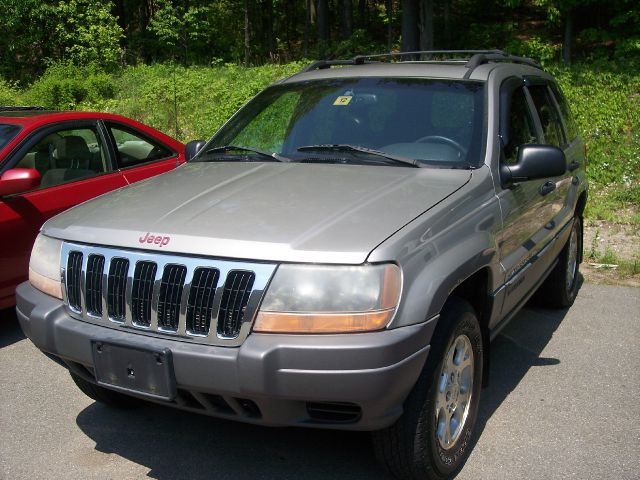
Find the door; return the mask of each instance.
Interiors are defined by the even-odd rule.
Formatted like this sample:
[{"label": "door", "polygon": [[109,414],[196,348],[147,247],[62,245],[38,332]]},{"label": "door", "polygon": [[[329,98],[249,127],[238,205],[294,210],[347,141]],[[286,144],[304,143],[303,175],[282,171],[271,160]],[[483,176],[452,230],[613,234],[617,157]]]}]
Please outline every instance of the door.
[{"label": "door", "polygon": [[0,198],[0,236],[2,243],[0,250],[0,309],[14,305],[15,286],[28,278],[29,257],[36,236],[43,223],[53,216],[73,206],[104,193],[126,185],[123,176],[112,168],[103,137],[98,130],[95,120],[44,128],[36,132],[9,157],[7,168],[32,168],[40,171],[41,180],[40,188]]},{"label": "door", "polygon": [[[556,183],[562,179],[551,178],[521,182],[500,190],[498,195],[503,213],[503,229],[499,237],[501,261],[506,273],[505,280],[502,313],[504,317],[518,306],[526,295],[533,288],[552,261],[551,251],[546,247],[560,228],[554,219],[558,212]],[[552,136],[549,112],[543,112],[546,116],[539,115],[532,97],[521,79],[515,89],[513,81],[506,87],[511,89],[505,95],[501,95],[502,101],[507,103],[507,108],[501,108],[501,130],[503,149],[501,161],[508,165],[516,163],[519,148],[526,144],[556,143],[556,138]]]},{"label": "door", "polygon": [[575,206],[582,188],[581,183],[585,181],[586,169],[586,160],[585,145],[582,139],[579,135],[578,129],[573,117],[566,99],[556,84],[552,83],[549,85],[554,102],[561,117],[564,130],[565,143],[563,147],[567,162],[567,176],[564,178],[571,178],[570,182],[566,181],[567,185],[561,213],[563,222],[572,218],[574,214]]},{"label": "door", "polygon": [[[545,143],[559,148],[563,150],[568,161],[571,162],[576,159],[576,154],[578,150],[582,153],[582,148],[577,149],[577,143],[569,145],[558,106],[548,83],[537,83],[533,80],[527,88],[533,101],[541,125],[543,137]],[[556,185],[552,192],[548,194],[548,201],[551,207],[550,212],[556,232],[572,218],[572,206],[576,203],[567,201],[571,191],[576,191],[575,185],[572,186],[573,176],[572,167],[568,166],[567,173],[551,181]]]},{"label": "door", "polygon": [[129,126],[113,122],[104,122],[114,146],[117,166],[121,171],[128,183],[133,183],[168,171],[176,168],[179,154],[160,142]]}]

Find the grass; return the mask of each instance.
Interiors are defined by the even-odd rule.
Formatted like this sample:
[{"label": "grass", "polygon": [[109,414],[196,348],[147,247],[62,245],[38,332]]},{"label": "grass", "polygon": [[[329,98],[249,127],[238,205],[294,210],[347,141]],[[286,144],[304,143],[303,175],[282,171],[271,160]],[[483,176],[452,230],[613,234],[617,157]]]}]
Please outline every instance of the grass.
[{"label": "grass", "polygon": [[585,218],[588,220],[600,220],[615,223],[635,225],[640,225],[640,211],[639,206],[640,200],[631,198],[625,198],[626,187],[623,185],[613,185],[602,187],[597,184],[592,184],[589,195],[589,199],[585,211]]},{"label": "grass", "polygon": [[[183,141],[209,137],[241,106],[264,87],[279,79],[297,72],[308,62],[295,62],[282,65],[266,65],[258,67],[244,67],[233,64],[217,64],[209,67],[193,66],[188,68],[166,64],[129,66],[108,74],[92,66],[80,67],[64,64],[52,65],[46,73],[29,85],[21,87],[0,78],[0,105],[34,104],[56,109],[91,110],[118,113],[146,123]],[[595,61],[571,66],[550,65],[546,68],[556,76],[572,107],[577,124],[588,147],[588,173],[590,184],[590,196],[585,213],[587,219],[640,225],[640,72],[629,62]]]},{"label": "grass", "polygon": [[604,265],[600,268],[616,269],[616,276],[623,279],[635,276],[640,274],[640,255],[638,255],[634,258],[629,260],[621,258],[612,250],[608,248],[604,252],[600,253],[592,250],[593,251],[586,252],[585,260],[589,263]]},{"label": "grass", "polygon": [[632,252],[629,258],[624,258],[610,246],[606,245],[603,249],[598,247],[602,240],[602,232],[597,226],[590,245],[585,245],[584,255],[586,263],[601,264],[603,269],[611,270],[615,270],[615,277],[623,279],[635,276],[640,274],[640,252],[636,251]]}]

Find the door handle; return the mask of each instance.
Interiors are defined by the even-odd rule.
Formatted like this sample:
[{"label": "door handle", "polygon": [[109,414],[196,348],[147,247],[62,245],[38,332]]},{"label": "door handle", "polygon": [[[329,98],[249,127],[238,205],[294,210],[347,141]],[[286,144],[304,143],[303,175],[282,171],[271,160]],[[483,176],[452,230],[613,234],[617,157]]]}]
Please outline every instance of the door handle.
[{"label": "door handle", "polygon": [[554,182],[548,181],[544,183],[544,184],[540,186],[539,191],[540,195],[544,196],[550,193],[556,189],[556,183]]},{"label": "door handle", "polygon": [[569,171],[573,171],[580,167],[580,162],[576,160],[574,160],[570,162],[568,166]]}]

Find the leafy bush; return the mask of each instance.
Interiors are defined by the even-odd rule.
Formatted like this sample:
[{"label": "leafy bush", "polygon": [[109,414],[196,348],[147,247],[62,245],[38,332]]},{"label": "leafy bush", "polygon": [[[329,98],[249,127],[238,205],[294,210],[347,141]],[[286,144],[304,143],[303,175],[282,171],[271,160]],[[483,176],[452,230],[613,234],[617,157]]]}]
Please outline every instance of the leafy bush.
[{"label": "leafy bush", "polygon": [[336,43],[329,48],[327,55],[328,58],[350,58],[356,55],[364,53],[370,53],[383,52],[387,50],[387,46],[376,42],[373,40],[366,30],[362,29],[356,29],[350,38]]},{"label": "leafy bush", "polygon": [[534,36],[525,40],[514,39],[508,43],[506,49],[509,53],[521,56],[533,58],[537,60],[543,65],[547,65],[558,58],[561,46],[557,44],[553,44],[543,40],[540,37]]},{"label": "leafy bush", "polygon": [[20,93],[16,85],[1,78],[0,79],[0,105],[20,105]]},{"label": "leafy bush", "polygon": [[113,66],[118,62],[121,52],[119,41],[124,37],[122,28],[118,25],[117,18],[110,13],[114,4],[110,1],[97,2],[90,0],[69,0],[60,2],[52,9],[51,14],[58,20],[55,24],[53,39],[58,49],[63,52],[61,59],[70,61],[77,65],[84,65],[96,63],[106,67]]},{"label": "leafy bush", "polygon": [[49,67],[43,76],[33,83],[25,93],[24,98],[29,103],[41,105],[51,109],[70,110],[81,108],[83,103],[90,103],[99,104],[105,100],[113,97],[116,91],[116,86],[112,76],[101,71],[99,67],[92,65],[85,67],[78,67],[68,63],[58,63]]},{"label": "leafy bush", "polygon": [[454,47],[462,49],[470,48],[489,49],[500,49],[510,51],[509,47],[504,48],[513,37],[518,28],[517,23],[506,18],[501,18],[501,22],[493,23],[480,22],[468,24],[467,22],[457,25],[457,27],[465,30],[463,35],[455,36],[451,40]]},{"label": "leafy bush", "polygon": [[219,65],[211,67],[185,67],[166,64],[130,67],[123,70],[117,79],[118,93],[115,98],[105,103],[103,108],[108,111],[125,115],[151,125],[176,137],[183,141],[199,138],[208,138],[242,105],[266,86],[301,69],[303,65],[297,62],[284,65],[271,65],[245,68],[233,64]]},{"label": "leafy bush", "polygon": [[636,222],[640,196],[640,75],[634,67],[628,63],[603,62],[599,63],[575,65],[569,68],[556,66],[551,69],[561,85],[572,106],[579,127],[588,148],[588,173],[593,186],[593,196],[587,211],[597,219]]},{"label": "leafy bush", "polygon": [[[106,111],[125,115],[153,126],[183,141],[210,137],[240,106],[270,83],[299,71],[303,66],[301,62],[248,68],[216,60],[211,67],[185,67],[166,64],[131,66],[110,75],[95,67],[78,67],[67,64],[57,64],[50,67],[44,75],[28,88],[22,91],[12,84],[0,79],[0,104],[36,104],[50,108]],[[571,105],[579,127],[588,147],[588,172],[592,186],[587,215],[593,218],[639,223],[640,186],[640,75],[634,62],[617,63],[609,61],[574,65],[569,67],[552,64],[546,68],[556,76]],[[542,52],[542,58],[549,58],[549,47],[531,41],[526,50],[518,53],[536,56],[535,51]]]}]

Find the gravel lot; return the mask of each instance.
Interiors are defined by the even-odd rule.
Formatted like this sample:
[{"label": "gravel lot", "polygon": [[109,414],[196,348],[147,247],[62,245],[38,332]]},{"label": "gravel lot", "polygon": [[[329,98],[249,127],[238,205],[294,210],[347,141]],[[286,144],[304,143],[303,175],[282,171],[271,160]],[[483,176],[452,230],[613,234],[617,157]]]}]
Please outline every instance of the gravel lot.
[{"label": "gravel lot", "polygon": [[[362,479],[373,480],[387,478],[377,466],[365,433],[263,428],[218,420],[154,406],[134,411],[115,411],[92,402],[75,387],[65,370],[43,356],[22,334],[11,312],[0,312],[0,435],[0,479],[133,479],[137,478],[176,479]],[[483,391],[477,443],[458,479],[557,479],[639,479],[640,471],[640,289],[584,284],[572,309],[561,312],[527,308],[516,317],[491,346],[491,386]]]}]

